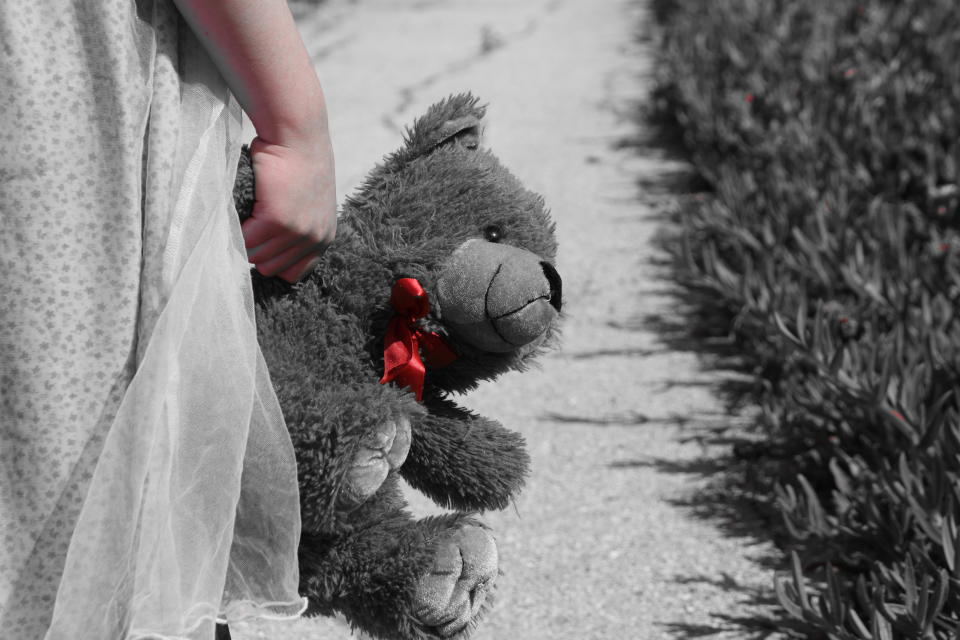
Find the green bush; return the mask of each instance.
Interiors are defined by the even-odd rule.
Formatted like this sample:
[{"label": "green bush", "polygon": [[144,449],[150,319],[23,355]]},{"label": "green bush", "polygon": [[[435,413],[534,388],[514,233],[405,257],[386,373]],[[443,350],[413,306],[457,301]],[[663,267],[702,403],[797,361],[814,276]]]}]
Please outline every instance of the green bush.
[{"label": "green bush", "polygon": [[[681,281],[702,306],[698,318],[733,336],[744,366],[753,371],[769,463],[763,467],[777,483],[776,501],[790,535],[793,570],[775,581],[783,608],[833,639],[955,638],[960,630],[960,322],[960,188],[960,6],[953,0],[678,0],[667,10],[658,4],[662,32],[660,110],[676,120],[697,169],[713,188],[711,195],[682,208],[684,232],[674,245]],[[702,309],[730,310],[710,318]]]}]

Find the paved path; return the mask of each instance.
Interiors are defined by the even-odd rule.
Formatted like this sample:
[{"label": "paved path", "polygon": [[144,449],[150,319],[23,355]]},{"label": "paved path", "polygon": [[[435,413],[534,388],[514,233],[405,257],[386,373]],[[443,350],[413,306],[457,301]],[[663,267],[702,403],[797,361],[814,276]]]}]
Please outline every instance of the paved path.
[{"label": "paved path", "polygon": [[[667,287],[648,260],[657,253],[650,242],[660,223],[638,197],[636,179],[663,171],[664,162],[617,144],[636,135],[635,126],[622,115],[649,90],[650,53],[635,41],[644,16],[637,3],[620,0],[419,0],[329,0],[317,13],[300,15],[300,23],[328,95],[341,195],[352,189],[382,154],[397,147],[400,127],[441,96],[469,89],[490,104],[484,142],[530,187],[544,195],[558,224],[566,319],[563,349],[544,360],[542,369],[506,377],[473,393],[463,404],[496,418],[527,436],[534,472],[515,509],[485,517],[497,533],[504,570],[496,606],[475,637],[481,640],[578,640],[688,637],[724,623],[711,614],[748,614],[741,587],[769,586],[771,576],[750,560],[767,549],[722,535],[713,523],[696,517],[689,503],[706,484],[702,476],[678,470],[710,453],[696,443],[679,441],[692,427],[679,427],[677,418],[718,420],[719,404],[700,383],[704,378],[691,355],[666,351],[641,320],[646,313],[671,313]],[[236,637],[284,640],[351,637],[342,621],[321,620],[240,632]],[[418,514],[432,508],[421,497],[410,496]]]}]

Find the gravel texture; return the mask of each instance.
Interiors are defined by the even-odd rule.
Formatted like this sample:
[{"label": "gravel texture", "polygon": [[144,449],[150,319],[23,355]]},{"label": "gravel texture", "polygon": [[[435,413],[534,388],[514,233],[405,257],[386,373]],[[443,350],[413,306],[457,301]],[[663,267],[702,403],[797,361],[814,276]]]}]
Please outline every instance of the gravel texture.
[{"label": "gravel texture", "polygon": [[[545,358],[540,369],[504,377],[470,395],[463,403],[525,434],[532,457],[532,477],[513,509],[484,516],[497,535],[503,568],[496,605],[475,636],[480,640],[572,640],[747,636],[729,620],[757,613],[750,598],[770,590],[772,574],[757,564],[771,549],[750,536],[729,536],[730,527],[702,514],[712,511],[707,470],[718,451],[689,436],[728,420],[706,384],[716,375],[699,370],[695,355],[668,350],[644,320],[648,314],[676,314],[652,239],[663,224],[651,197],[642,197],[638,179],[648,183],[677,168],[654,151],[637,146],[636,109],[651,87],[652,45],[637,37],[647,16],[641,3],[616,0],[442,0],[329,0],[315,9],[297,6],[298,19],[328,96],[341,196],[353,188],[381,155],[399,144],[400,128],[441,96],[469,89],[490,104],[484,142],[531,188],[543,194],[557,221],[566,316],[563,349]],[[285,640],[352,637],[344,621],[322,619],[237,627],[234,637]],[[415,512],[424,515],[435,510],[424,498],[409,491]],[[736,524],[751,528],[751,514],[743,514]]]}]

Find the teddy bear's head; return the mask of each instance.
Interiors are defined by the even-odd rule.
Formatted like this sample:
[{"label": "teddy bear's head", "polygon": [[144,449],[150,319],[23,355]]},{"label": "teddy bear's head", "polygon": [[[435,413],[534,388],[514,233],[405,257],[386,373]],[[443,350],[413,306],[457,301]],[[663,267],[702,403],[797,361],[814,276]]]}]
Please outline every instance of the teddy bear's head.
[{"label": "teddy bear's head", "polygon": [[402,278],[414,278],[425,291],[430,307],[419,323],[442,337],[457,356],[454,361],[439,368],[428,366],[427,381],[443,390],[458,391],[474,386],[478,380],[492,378],[507,369],[520,368],[553,336],[562,305],[561,279],[554,265],[556,253],[555,229],[541,197],[527,189],[488,151],[480,147],[480,122],[485,110],[473,96],[464,93],[433,105],[407,132],[403,148],[386,158],[347,202],[340,222],[353,236],[352,246],[364,253],[364,263],[377,265],[377,292],[368,292],[377,302],[380,313],[373,313],[373,322],[381,328],[397,310],[390,305],[391,286]]}]

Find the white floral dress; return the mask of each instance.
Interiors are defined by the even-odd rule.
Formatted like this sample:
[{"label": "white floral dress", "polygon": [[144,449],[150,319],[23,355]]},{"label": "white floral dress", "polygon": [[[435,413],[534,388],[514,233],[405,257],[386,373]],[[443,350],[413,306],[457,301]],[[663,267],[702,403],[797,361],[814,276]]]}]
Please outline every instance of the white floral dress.
[{"label": "white floral dress", "polygon": [[214,620],[269,613],[294,615],[300,611],[295,557],[299,523],[294,457],[256,342],[242,240],[229,197],[240,129],[238,111],[218,74],[168,0],[0,0],[0,509],[0,640],[155,638],[212,638]]}]

